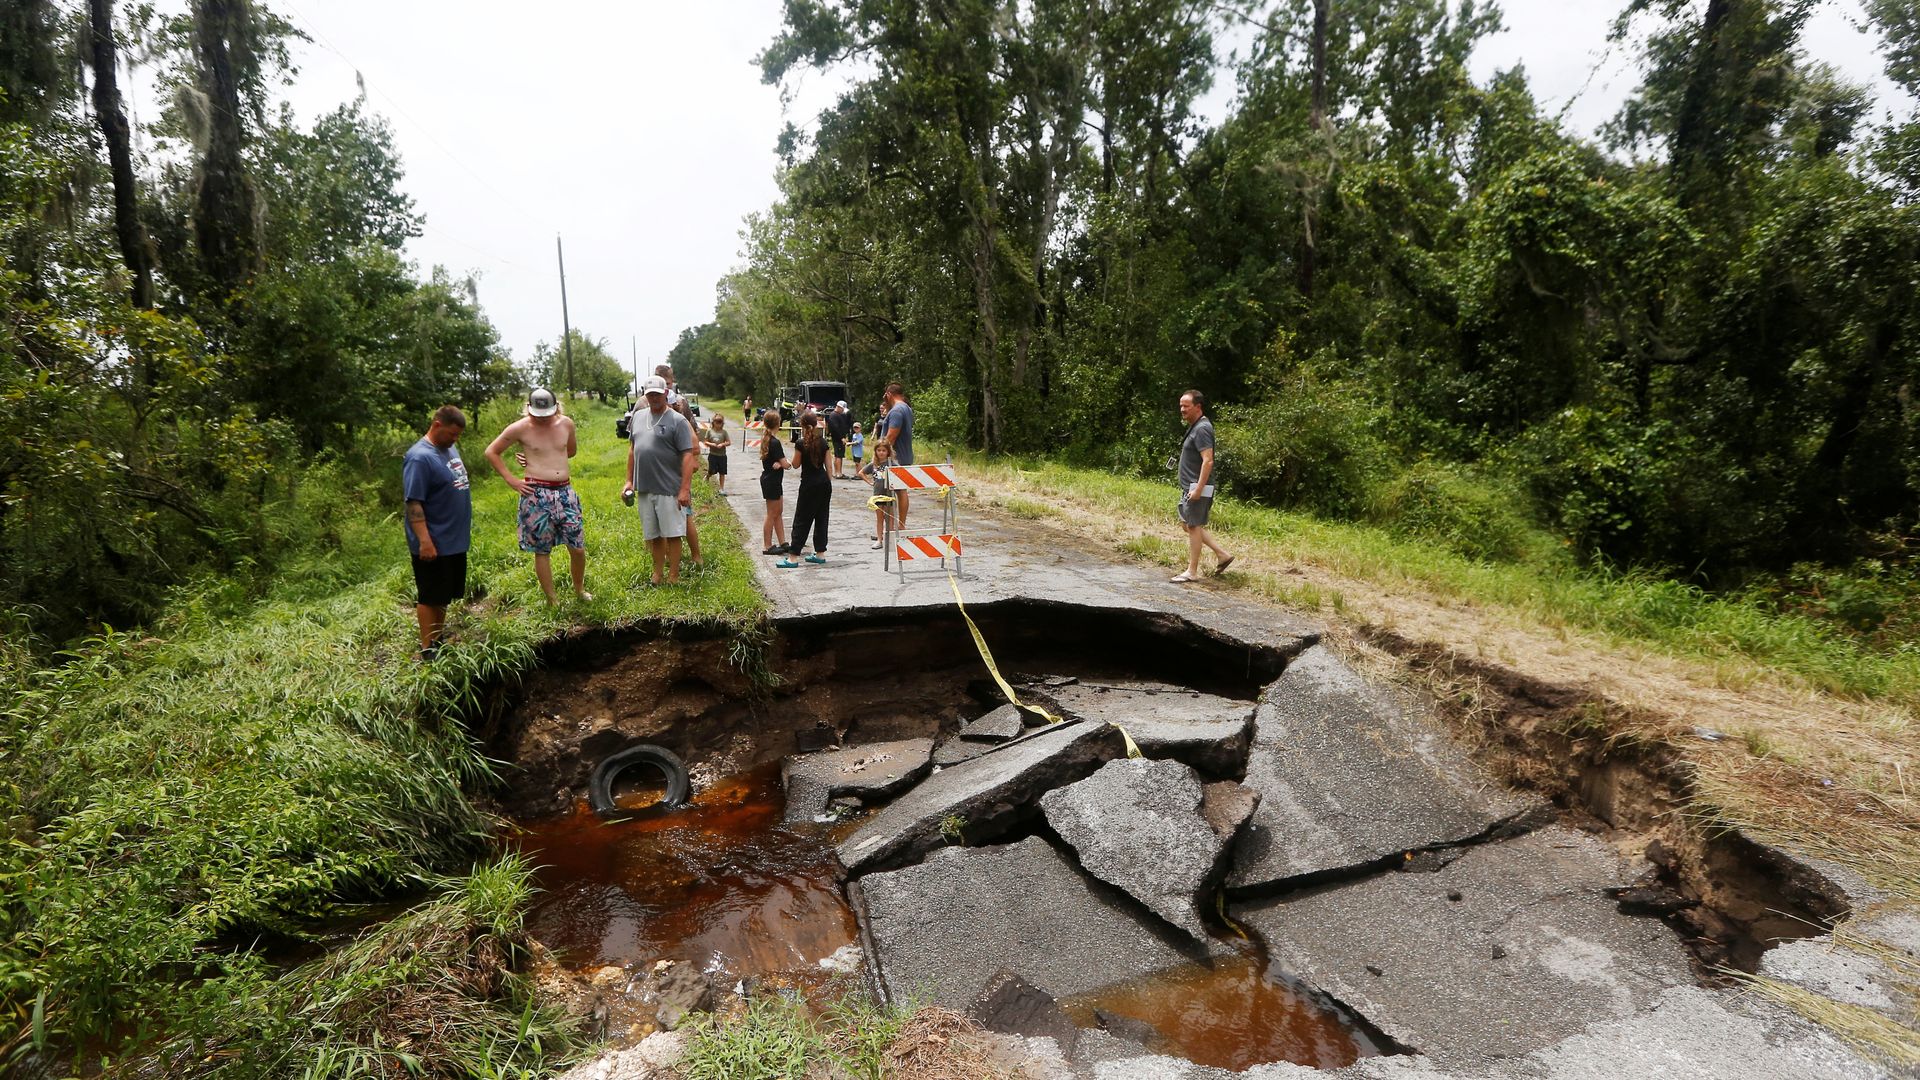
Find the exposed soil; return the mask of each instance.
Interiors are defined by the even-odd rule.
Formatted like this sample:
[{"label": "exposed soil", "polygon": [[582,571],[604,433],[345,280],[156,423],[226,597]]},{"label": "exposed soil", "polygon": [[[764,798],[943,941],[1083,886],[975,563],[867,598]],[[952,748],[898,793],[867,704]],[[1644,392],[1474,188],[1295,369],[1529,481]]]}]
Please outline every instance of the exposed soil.
[{"label": "exposed soil", "polygon": [[[593,765],[612,752],[646,741],[679,753],[695,773],[695,786],[831,743],[862,743],[952,733],[983,704],[1001,701],[959,616],[898,618],[881,615],[777,625],[763,651],[745,648],[736,638],[651,636],[645,631],[580,635],[549,647],[543,667],[503,699],[481,733],[491,755],[516,767],[499,809],[518,819],[565,814],[584,796]],[[1250,699],[1285,667],[1285,653],[1224,641],[1177,618],[1147,613],[1099,612],[1101,648],[1096,656],[1085,655],[1086,611],[1047,603],[1011,603],[988,606],[974,614],[1006,672],[1069,672],[1090,679],[1164,677],[1201,690]]]},{"label": "exposed soil", "polygon": [[1550,798],[1566,822],[1604,836],[1624,854],[1645,859],[1645,877],[1622,903],[1662,917],[1687,940],[1704,982],[1720,982],[1724,966],[1752,972],[1764,950],[1779,942],[1822,934],[1851,909],[1846,895],[1816,870],[1731,829],[1714,829],[1686,812],[1694,779],[1693,766],[1673,748],[1660,744],[1606,738],[1604,733],[1630,727],[1633,719],[1606,715],[1624,708],[1581,689],[1553,685],[1430,643],[1414,642],[1386,630],[1367,630],[1364,641],[1392,657],[1431,689],[1438,710],[1476,750],[1476,756],[1506,783]]}]

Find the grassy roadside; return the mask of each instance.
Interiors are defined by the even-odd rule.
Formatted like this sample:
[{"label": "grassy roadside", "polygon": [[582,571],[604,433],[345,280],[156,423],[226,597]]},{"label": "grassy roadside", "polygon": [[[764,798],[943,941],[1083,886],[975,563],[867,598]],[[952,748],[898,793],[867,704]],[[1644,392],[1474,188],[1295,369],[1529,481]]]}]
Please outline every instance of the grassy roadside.
[{"label": "grassy roadside", "polygon": [[[414,663],[410,585],[398,515],[397,455],[418,432],[395,432],[381,442],[375,479],[343,466],[315,468],[297,495],[302,537],[260,596],[242,578],[187,591],[156,626],[91,642],[56,669],[9,665],[0,675],[0,799],[9,805],[0,884],[0,1063],[39,1051],[167,1074],[536,1075],[567,1051],[568,1039],[512,975],[525,868],[491,855],[492,825],[464,795],[494,774],[458,721],[488,685],[528,669],[538,643],[574,624],[617,626],[648,620],[749,622],[762,606],[729,514],[706,513],[708,567],[674,590],[638,588],[648,573],[638,523],[619,501],[626,447],[614,438],[614,408],[580,404],[576,482],[586,508],[591,602],[548,609],[514,536],[514,494],[487,469],[481,451],[512,410],[487,409],[460,444],[475,479],[471,582],[483,599],[454,606],[451,643],[431,666]],[[342,921],[362,923],[400,896],[415,906],[340,945]],[[702,507],[718,503],[701,482]]]}]

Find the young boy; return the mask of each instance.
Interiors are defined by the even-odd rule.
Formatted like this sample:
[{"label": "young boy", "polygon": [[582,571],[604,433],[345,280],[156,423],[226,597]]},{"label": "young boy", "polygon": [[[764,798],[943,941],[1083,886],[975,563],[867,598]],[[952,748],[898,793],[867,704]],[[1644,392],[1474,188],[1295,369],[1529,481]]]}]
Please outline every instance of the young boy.
[{"label": "young boy", "polygon": [[879,550],[883,547],[888,518],[894,504],[887,472],[891,459],[891,445],[883,440],[875,441],[873,461],[857,471],[861,475],[871,480],[873,496],[889,500],[875,507],[875,528],[873,536],[873,550]]},{"label": "young boy", "polygon": [[855,468],[855,479],[859,477],[864,457],[864,450],[865,442],[861,426],[857,421],[852,426],[849,443]]}]

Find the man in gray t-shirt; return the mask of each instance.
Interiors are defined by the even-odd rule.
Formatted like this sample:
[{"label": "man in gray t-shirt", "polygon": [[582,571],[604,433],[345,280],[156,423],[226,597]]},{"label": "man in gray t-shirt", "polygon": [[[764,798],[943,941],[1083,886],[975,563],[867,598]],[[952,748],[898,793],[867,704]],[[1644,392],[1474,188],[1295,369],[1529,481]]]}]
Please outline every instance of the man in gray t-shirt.
[{"label": "man in gray t-shirt", "polygon": [[1206,398],[1199,390],[1189,390],[1179,400],[1180,415],[1189,428],[1180,454],[1178,472],[1181,493],[1178,514],[1189,541],[1189,565],[1170,580],[1175,583],[1186,583],[1199,579],[1202,547],[1211,548],[1217,560],[1215,575],[1224,573],[1234,559],[1212,539],[1207,527],[1215,491],[1213,480],[1215,457],[1214,427],[1206,414]]},{"label": "man in gray t-shirt", "polygon": [[646,406],[635,410],[630,419],[631,440],[628,467],[628,481],[622,497],[636,502],[652,561],[652,584],[661,585],[663,567],[669,583],[678,583],[682,542],[687,533],[686,521],[691,512],[691,482],[699,460],[691,427],[681,413],[667,407],[667,387],[664,379],[652,375],[642,385]]},{"label": "man in gray t-shirt", "polygon": [[[876,433],[876,439],[890,444],[891,465],[908,466],[914,464],[912,435],[913,413],[906,401],[904,389],[900,383],[889,383],[883,394],[884,411],[881,424]],[[905,489],[894,489],[895,502],[896,528],[904,529],[908,505],[908,497]]]}]

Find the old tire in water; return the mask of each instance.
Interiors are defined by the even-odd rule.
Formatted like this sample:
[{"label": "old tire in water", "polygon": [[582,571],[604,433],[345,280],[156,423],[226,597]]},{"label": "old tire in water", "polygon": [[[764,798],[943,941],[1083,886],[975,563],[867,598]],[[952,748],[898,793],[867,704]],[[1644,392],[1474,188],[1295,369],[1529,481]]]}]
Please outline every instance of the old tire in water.
[{"label": "old tire in water", "polygon": [[602,760],[592,773],[589,785],[589,802],[595,812],[604,816],[618,814],[620,810],[613,797],[614,784],[621,774],[631,766],[640,765],[650,766],[662,774],[666,783],[666,789],[660,805],[672,810],[684,806],[690,795],[690,780],[684,763],[671,751],[657,745],[639,744],[620,751]]}]

